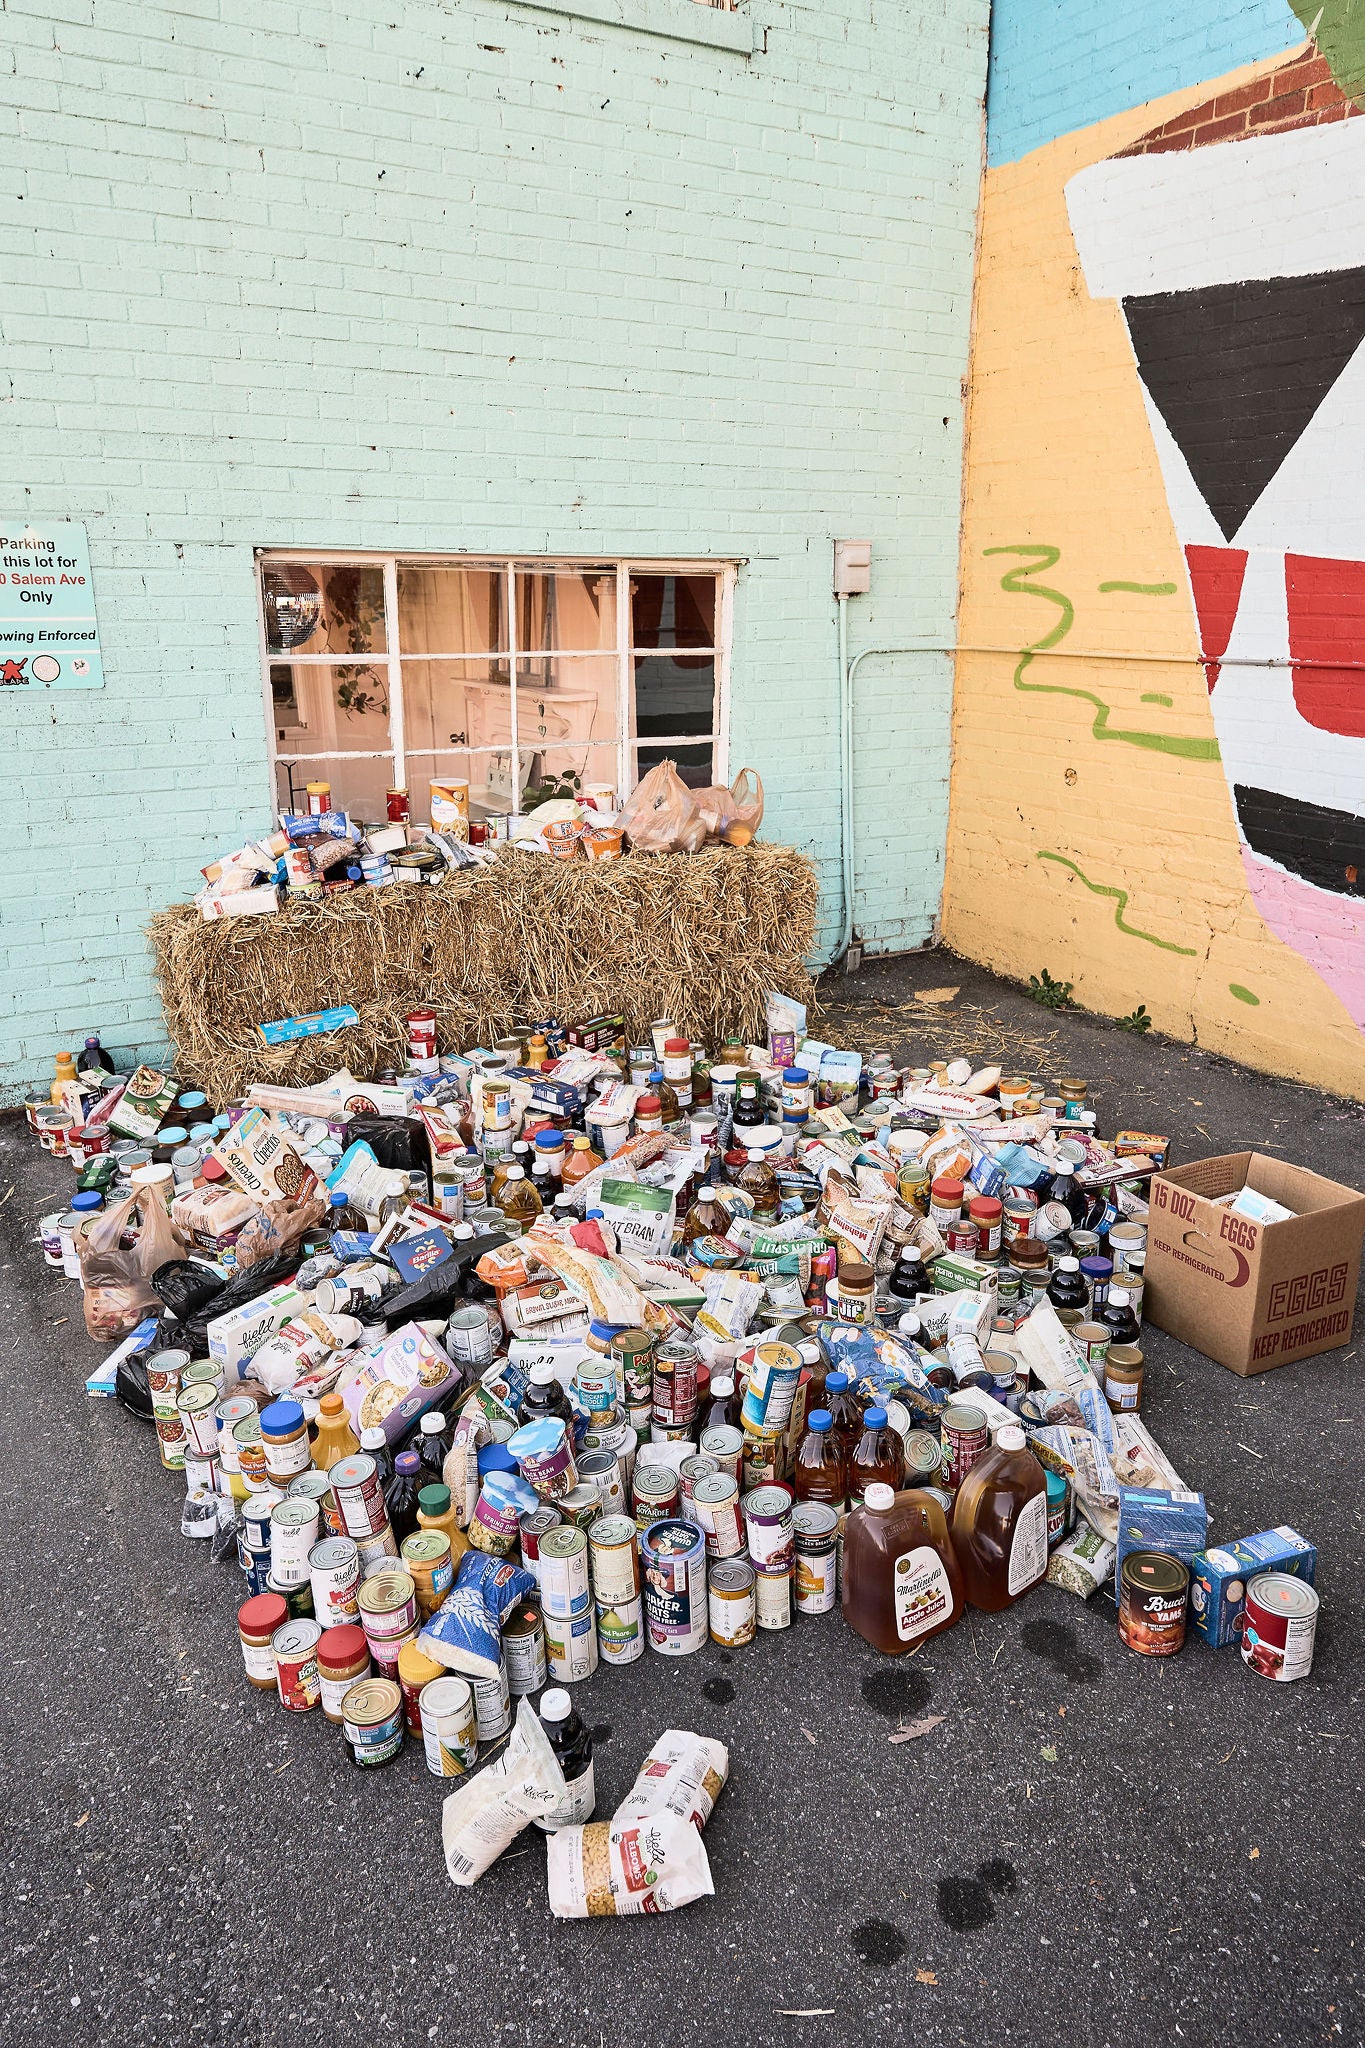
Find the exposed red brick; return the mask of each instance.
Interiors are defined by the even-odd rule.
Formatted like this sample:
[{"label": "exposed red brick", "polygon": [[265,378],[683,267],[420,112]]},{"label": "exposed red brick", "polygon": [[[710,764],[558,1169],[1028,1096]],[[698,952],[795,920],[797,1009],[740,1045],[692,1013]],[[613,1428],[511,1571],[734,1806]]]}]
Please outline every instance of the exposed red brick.
[{"label": "exposed red brick", "polygon": [[1248,119],[1255,119],[1254,111],[1250,116],[1244,113],[1209,123],[1195,131],[1194,146],[1201,147],[1246,134]]},{"label": "exposed red brick", "polygon": [[1271,82],[1276,92],[1330,81],[1332,74],[1326,58],[1316,54],[1311,54],[1279,70],[1274,74]]},{"label": "exposed red brick", "polygon": [[1305,112],[1307,94],[1302,91],[1293,93],[1283,94],[1261,106],[1251,109],[1247,117],[1248,125],[1253,128],[1266,124],[1279,124]]},{"label": "exposed red brick", "polygon": [[[1268,100],[1272,96],[1273,84],[1269,78],[1254,80],[1231,92],[1219,96],[1212,103],[1212,111],[1215,117],[1227,116]],[[1203,109],[1194,110],[1197,117],[1200,113],[1207,119],[1208,103]]]}]

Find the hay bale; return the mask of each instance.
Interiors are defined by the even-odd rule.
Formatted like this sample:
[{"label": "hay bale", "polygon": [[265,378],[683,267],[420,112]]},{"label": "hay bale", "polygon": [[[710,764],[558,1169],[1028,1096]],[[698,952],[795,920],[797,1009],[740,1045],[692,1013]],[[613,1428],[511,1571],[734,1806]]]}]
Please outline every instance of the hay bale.
[{"label": "hay bale", "polygon": [[[241,1095],[254,1079],[304,1086],[345,1065],[361,1076],[406,1061],[406,1013],[424,1005],[435,1009],[442,1049],[488,1043],[514,1026],[555,1016],[567,1024],[602,1011],[622,1011],[633,1040],[658,1016],[669,1015],[688,1036],[712,1047],[731,1029],[764,1038],[764,991],[774,986],[814,1006],[814,986],[804,963],[814,944],[818,886],[810,859],[786,847],[755,845],[741,849],[717,845],[698,854],[631,855],[611,863],[566,862],[507,848],[491,867],[458,871],[435,886],[399,885],[289,903],[275,917],[203,921],[194,905],[176,905],[154,916],[148,929],[177,1074],[201,1087],[215,1105]],[[351,1002],[361,1022],[325,1036],[271,1049],[260,1044],[257,1024]]]}]

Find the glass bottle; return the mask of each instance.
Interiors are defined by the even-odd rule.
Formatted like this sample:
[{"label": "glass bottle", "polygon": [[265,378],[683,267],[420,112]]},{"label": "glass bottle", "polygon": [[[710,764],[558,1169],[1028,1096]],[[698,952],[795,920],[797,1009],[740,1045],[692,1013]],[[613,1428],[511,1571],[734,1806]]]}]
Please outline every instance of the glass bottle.
[{"label": "glass bottle", "polygon": [[862,1412],[850,1391],[850,1374],[840,1371],[827,1373],[825,1384],[826,1404],[832,1418],[833,1433],[846,1467],[850,1466],[863,1428]]},{"label": "glass bottle", "polygon": [[547,1833],[590,1820],[596,1805],[592,1737],[566,1690],[556,1687],[543,1692],[538,1711],[541,1722],[564,1777],[566,1789],[565,1800],[537,1819],[537,1825]]},{"label": "glass bottle", "polygon": [[737,1390],[735,1381],[732,1376],[717,1374],[710,1381],[708,1405],[705,1410],[699,1409],[697,1428],[699,1436],[706,1431],[723,1426],[741,1428],[742,1397]]},{"label": "glass bottle", "polygon": [[896,1495],[889,1486],[873,1482],[862,1505],[851,1512],[845,1525],[842,1567],[842,1604],[846,1620],[873,1648],[886,1655],[902,1654],[958,1623],[964,1610],[963,1578],[942,1506],[927,1490],[917,1488]]},{"label": "glass bottle", "polygon": [[985,1612],[1001,1612],[1043,1579],[1048,1565],[1046,1481],[1043,1468],[1027,1447],[1023,1429],[1012,1426],[1001,1428],[994,1447],[973,1463],[956,1495],[951,1536],[962,1572],[965,1596],[970,1604]]},{"label": "glass bottle", "polygon": [[360,1434],[360,1450],[375,1461],[381,1492],[385,1492],[394,1475],[394,1454],[383,1429],[377,1426],[363,1428]]},{"label": "glass bottle", "polygon": [[703,1235],[725,1235],[729,1220],[729,1213],[717,1198],[715,1190],[718,1178],[718,1167],[712,1166],[707,1172],[685,1217],[682,1239],[684,1248]]},{"label": "glass bottle", "polygon": [[446,1456],[453,1440],[454,1418],[447,1418],[439,1411],[430,1411],[421,1417],[416,1437],[411,1447],[417,1452],[424,1469],[424,1484],[428,1479],[441,1480]]},{"label": "glass bottle", "polygon": [[736,1077],[732,1121],[737,1143],[744,1143],[743,1132],[762,1126],[765,1120],[763,1110],[759,1078],[751,1069],[742,1069]]},{"label": "glass bottle", "polygon": [[889,1425],[886,1409],[870,1405],[863,1417],[864,1426],[849,1466],[848,1493],[851,1507],[861,1505],[870,1485],[881,1483],[898,1492],[904,1488],[906,1475],[904,1440],[898,1431]]},{"label": "glass bottle", "polygon": [[1072,1220],[1073,1227],[1081,1227],[1089,1204],[1086,1192],[1077,1185],[1074,1163],[1065,1159],[1058,1162],[1056,1172],[1050,1185],[1046,1199],[1059,1203],[1066,1208]]},{"label": "glass bottle", "polygon": [[543,1154],[537,1153],[533,1162],[531,1183],[540,1201],[542,1213],[551,1213],[561,1190],[561,1184],[552,1164]]},{"label": "glass bottle", "polygon": [[677,1124],[681,1119],[682,1113],[677,1094],[671,1083],[665,1078],[661,1068],[651,1071],[648,1090],[659,1100],[661,1120],[665,1128]]},{"label": "glass bottle", "polygon": [[560,1419],[572,1431],[573,1411],[570,1398],[557,1377],[554,1366],[546,1361],[532,1366],[518,1412],[522,1424],[544,1417]]},{"label": "glass bottle", "polygon": [[495,1199],[507,1220],[524,1228],[543,1212],[541,1200],[533,1184],[526,1179],[524,1170],[520,1165],[512,1164],[507,1167],[502,1187]]},{"label": "glass bottle", "polygon": [[414,1449],[399,1452],[394,1462],[394,1475],[385,1490],[384,1499],[394,1537],[400,1545],[418,1527],[418,1494],[425,1481],[420,1457]]},{"label": "glass bottle", "polygon": [[596,1152],[589,1137],[584,1134],[577,1134],[573,1137],[572,1146],[566,1155],[562,1171],[562,1186],[565,1191],[575,1185],[603,1162],[602,1155]]},{"label": "glass bottle", "polygon": [[315,1468],[324,1473],[341,1460],[358,1452],[362,1448],[352,1429],[349,1415],[342,1397],[334,1391],[321,1397],[312,1452],[312,1461]]},{"label": "glass bottle", "polygon": [[1139,1320],[1132,1308],[1128,1290],[1120,1286],[1111,1286],[1105,1304],[1096,1314],[1095,1319],[1111,1330],[1111,1345],[1130,1346],[1137,1344],[1140,1336]]},{"label": "glass bottle", "polygon": [[1079,1258],[1064,1256],[1059,1261],[1046,1290],[1048,1299],[1057,1310],[1085,1312],[1088,1304],[1088,1291],[1081,1273]]},{"label": "glass bottle", "polygon": [[930,1291],[923,1257],[918,1248],[912,1245],[906,1245],[901,1248],[887,1283],[887,1291],[894,1298],[908,1303]]},{"label": "glass bottle", "polygon": [[792,1473],[792,1487],[795,1501],[820,1501],[842,1511],[849,1492],[847,1467],[833,1432],[833,1417],[828,1409],[818,1408],[808,1412],[805,1432],[799,1444]]},{"label": "glass bottle", "polygon": [[78,1073],[96,1070],[113,1071],[113,1063],[101,1046],[99,1036],[95,1035],[86,1037],[83,1050],[76,1056],[75,1065]]},{"label": "glass bottle", "polygon": [[756,1222],[778,1221],[780,1192],[776,1174],[762,1150],[749,1149],[745,1165],[739,1171],[736,1185],[753,1200],[753,1217]]}]

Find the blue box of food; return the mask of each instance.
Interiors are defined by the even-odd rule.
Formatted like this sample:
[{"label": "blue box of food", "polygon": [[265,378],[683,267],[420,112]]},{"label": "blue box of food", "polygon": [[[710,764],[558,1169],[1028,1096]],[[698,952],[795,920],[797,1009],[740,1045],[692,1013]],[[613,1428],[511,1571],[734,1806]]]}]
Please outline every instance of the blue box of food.
[{"label": "blue box of food", "polygon": [[1183,1489],[1170,1491],[1120,1486],[1116,1570],[1120,1571],[1125,1557],[1133,1552],[1150,1551],[1178,1558],[1188,1566],[1206,1548],[1209,1525],[1204,1495]]},{"label": "blue box of food", "polygon": [[1285,1525],[1198,1553],[1191,1563],[1190,1615],[1195,1629],[1211,1648],[1241,1641],[1247,1582],[1263,1572],[1275,1571],[1299,1577],[1314,1584],[1317,1554],[1315,1546]]}]

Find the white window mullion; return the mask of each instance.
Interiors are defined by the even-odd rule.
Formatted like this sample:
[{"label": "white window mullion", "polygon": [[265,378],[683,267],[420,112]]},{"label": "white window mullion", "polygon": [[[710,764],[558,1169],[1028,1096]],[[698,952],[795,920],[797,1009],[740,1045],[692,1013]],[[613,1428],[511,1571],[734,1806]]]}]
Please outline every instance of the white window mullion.
[{"label": "white window mullion", "polygon": [[713,781],[717,786],[729,783],[729,704],[734,598],[738,570],[734,564],[727,564],[720,573],[718,594],[719,617],[714,637],[717,651],[715,657],[715,700],[713,708]]},{"label": "white window mullion", "polygon": [[399,656],[397,581],[396,559],[389,557],[383,563],[384,608],[385,612],[390,731],[395,788],[407,788],[407,780],[401,660]]},{"label": "white window mullion", "polygon": [[506,565],[507,629],[509,668],[509,707],[511,746],[511,809],[513,815],[519,814],[521,797],[518,708],[517,627],[517,601],[515,564],[509,560]]},{"label": "white window mullion", "polygon": [[616,569],[617,687],[617,794],[623,804],[633,785],[631,766],[632,711],[630,567],[628,563],[618,562]]}]

